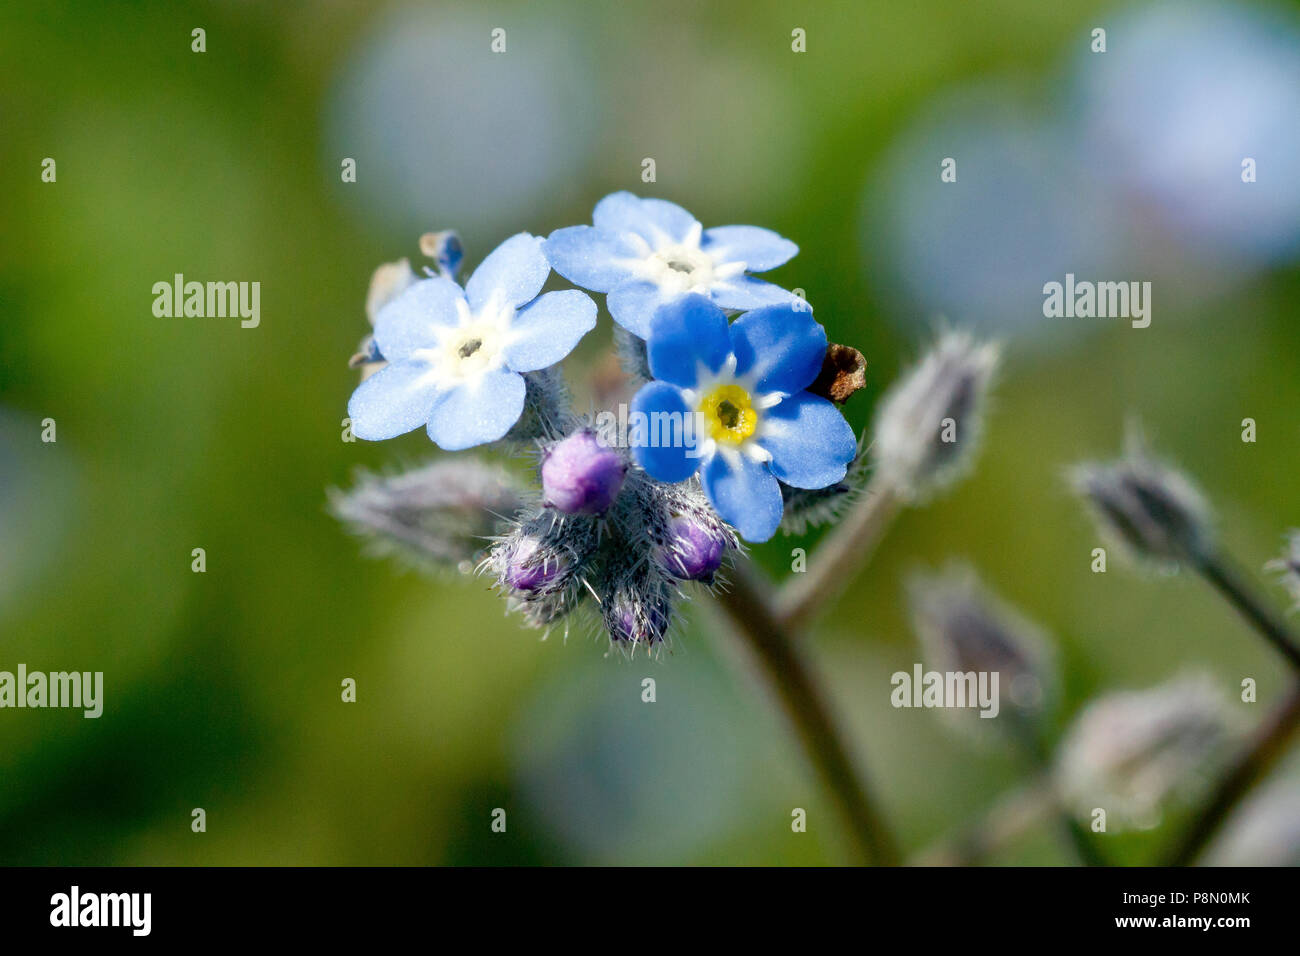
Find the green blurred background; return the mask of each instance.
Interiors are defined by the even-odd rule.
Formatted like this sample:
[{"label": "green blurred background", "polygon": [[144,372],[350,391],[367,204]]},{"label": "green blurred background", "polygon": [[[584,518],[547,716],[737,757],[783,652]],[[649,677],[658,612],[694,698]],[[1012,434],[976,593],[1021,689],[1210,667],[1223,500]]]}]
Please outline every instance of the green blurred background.
[{"label": "green blurred background", "polygon": [[[1253,675],[1264,707],[1282,688],[1282,665],[1194,580],[1088,571],[1095,535],[1060,477],[1069,462],[1117,452],[1126,415],[1138,413],[1160,449],[1192,471],[1216,505],[1223,539],[1252,570],[1278,553],[1284,529],[1300,524],[1294,481],[1300,470],[1300,284],[1293,256],[1297,184],[1269,168],[1268,207],[1285,213],[1258,244],[1188,225],[1180,197],[1146,187],[1140,154],[1112,168],[1089,158],[1088,107],[1089,30],[1107,25],[1118,70],[1144,7],[1007,0],[906,3],[229,3],[14,4],[0,14],[0,668],[104,670],[104,717],[54,710],[0,711],[0,863],[28,864],[837,863],[849,859],[841,824],[761,686],[737,660],[722,620],[703,602],[690,609],[669,655],[629,662],[584,633],[543,643],[511,619],[480,578],[430,580],[364,555],[326,511],[326,489],[350,484],[355,468],[420,463],[434,452],[421,431],[381,446],[340,441],[368,278],[378,263],[414,255],[421,231],[458,228],[471,266],[506,235],[586,222],[601,195],[623,188],[680,202],[706,224],[768,225],[802,247],[771,279],[806,290],[830,336],[867,353],[870,385],[846,409],[861,430],[881,392],[944,321],[1008,338],[1007,357],[975,476],[929,507],[906,512],[868,571],[816,632],[812,651],[906,848],[918,851],[987,807],[1022,778],[1013,756],[954,735],[933,713],[889,708],[889,674],[918,660],[902,597],[907,573],[960,556],[1057,640],[1064,692],[1059,724],[1098,690],[1152,685],[1189,663],[1206,665],[1229,693]],[[1139,332],[1120,320],[1044,320],[1039,287],[1065,275],[1154,280],[1154,324]],[[261,322],[153,317],[151,286],[179,272],[194,280],[261,281]],[[1037,827],[995,856],[995,862],[1069,862],[1052,833]],[[1107,839],[1117,862],[1145,862],[1179,822],[1176,811],[1157,831]],[[579,382],[610,344],[610,321],[603,319],[567,367]],[[801,540],[759,547],[756,558],[778,575]],[[1285,89],[1295,45],[1271,51]],[[959,183],[939,184],[942,157],[959,157]],[[792,807],[809,810],[808,834],[790,832]],[[507,29],[507,54],[488,51],[493,27]],[[508,833],[490,832],[494,807],[508,809]],[[342,158],[357,159],[358,182],[340,182]],[[640,702],[643,677],[656,678],[658,703]],[[1258,443],[1239,440],[1244,417],[1258,420]],[[1287,20],[1294,7],[1235,8]],[[357,703],[340,702],[342,678],[357,680]],[[57,420],[57,444],[40,442],[43,418]],[[190,832],[193,807],[207,810],[207,833]],[[57,160],[57,183],[40,181],[42,158]],[[656,159],[657,183],[641,182],[642,158]],[[194,547],[206,549],[207,573],[190,572]],[[807,53],[791,52],[793,28],[807,30]],[[193,28],[206,29],[206,53],[191,52]]]}]

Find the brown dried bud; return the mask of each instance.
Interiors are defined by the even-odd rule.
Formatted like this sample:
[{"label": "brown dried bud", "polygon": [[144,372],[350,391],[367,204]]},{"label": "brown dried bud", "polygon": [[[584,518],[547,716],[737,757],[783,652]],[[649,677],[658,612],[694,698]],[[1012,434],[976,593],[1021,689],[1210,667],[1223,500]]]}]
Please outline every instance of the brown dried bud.
[{"label": "brown dried bud", "polygon": [[828,399],[837,404],[844,404],[853,393],[865,387],[865,371],[867,363],[861,352],[850,346],[832,344],[828,346],[820,374],[807,389],[811,393]]}]

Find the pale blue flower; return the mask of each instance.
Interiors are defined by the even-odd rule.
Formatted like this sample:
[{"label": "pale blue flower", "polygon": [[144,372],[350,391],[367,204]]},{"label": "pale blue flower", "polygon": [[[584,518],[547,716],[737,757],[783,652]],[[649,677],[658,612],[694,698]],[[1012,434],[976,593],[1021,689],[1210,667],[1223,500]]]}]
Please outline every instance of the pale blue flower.
[{"label": "pale blue flower", "polygon": [[608,294],[607,304],[611,315],[624,328],[641,338],[648,338],[652,317],[660,307],[689,293],[701,294],[723,309],[742,311],[773,305],[807,305],[790,292],[748,274],[777,268],[798,253],[798,246],[767,229],[740,225],[705,229],[685,209],[665,200],[639,198],[625,191],[608,195],[595,206],[592,226],[576,226],[555,230],[546,241],[545,252],[554,270],[580,287]]},{"label": "pale blue flower", "polygon": [[443,275],[418,281],[379,311],[375,322],[374,341],[389,364],[365,380],[353,393],[348,408],[354,435],[367,441],[393,438],[425,424],[432,441],[448,451],[462,449],[501,439],[522,414],[525,396],[524,373],[548,367],[562,360],[595,324],[597,308],[588,295],[574,289],[538,295],[550,271],[540,238],[523,232],[505,241],[484,260],[463,287]]}]

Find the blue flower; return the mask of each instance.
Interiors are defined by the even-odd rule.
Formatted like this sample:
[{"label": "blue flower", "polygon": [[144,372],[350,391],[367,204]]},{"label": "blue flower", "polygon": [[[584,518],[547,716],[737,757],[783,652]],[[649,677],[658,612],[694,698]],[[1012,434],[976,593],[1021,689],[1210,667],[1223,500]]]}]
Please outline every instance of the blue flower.
[{"label": "blue flower", "polygon": [[458,450],[500,439],[521,416],[525,395],[524,373],[548,367],[563,359],[595,324],[597,309],[591,298],[576,289],[538,295],[550,271],[540,238],[522,232],[505,241],[484,260],[463,287],[443,275],[418,281],[377,313],[373,338],[389,364],[365,380],[353,393],[348,408],[353,434],[365,440],[387,440],[426,424],[429,437],[443,449]]},{"label": "blue flower", "polygon": [[580,287],[608,294],[607,305],[615,321],[640,338],[648,338],[652,317],[660,307],[688,293],[701,294],[723,309],[740,311],[793,302],[809,307],[791,293],[748,274],[777,268],[798,253],[797,245],[769,230],[752,226],[723,226],[705,230],[687,211],[665,200],[639,198],[625,191],[606,196],[595,207],[592,226],[565,227],[550,234],[544,249],[554,270]]},{"label": "blue flower", "polygon": [[[842,480],[857,448],[853,431],[832,403],[805,390],[820,372],[827,347],[825,332],[806,310],[790,305],[772,306],[748,312],[729,326],[724,311],[701,295],[690,295],[660,310],[653,320],[647,344],[649,365],[655,380],[643,386],[632,401],[632,452],[637,463],[657,481],[680,482],[698,471],[704,488],[719,515],[750,541],[766,541],[775,533],[784,511],[780,482],[797,488],[818,489]],[[686,441],[662,441],[665,423],[682,422]]]}]

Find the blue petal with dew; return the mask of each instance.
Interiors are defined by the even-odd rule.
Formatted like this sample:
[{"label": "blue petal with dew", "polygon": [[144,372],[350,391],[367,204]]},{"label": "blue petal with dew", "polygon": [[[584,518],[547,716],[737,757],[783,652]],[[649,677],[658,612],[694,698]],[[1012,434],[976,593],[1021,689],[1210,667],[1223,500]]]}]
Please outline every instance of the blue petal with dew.
[{"label": "blue petal with dew", "polygon": [[696,472],[700,465],[700,458],[690,456],[690,442],[685,440],[690,412],[680,391],[670,383],[655,381],[646,384],[638,391],[631,404],[630,432],[628,438],[634,460],[653,478],[659,481],[673,483],[684,480]]},{"label": "blue petal with dew", "polygon": [[439,395],[429,415],[427,429],[430,438],[444,450],[455,451],[501,439],[519,418],[523,410],[526,387],[522,376],[505,368],[482,373],[476,379],[445,391]]},{"label": "blue petal with dew", "polygon": [[704,488],[719,515],[734,527],[746,539],[753,542],[763,542],[771,538],[779,526],[783,511],[783,500],[778,481],[768,469],[766,464],[756,462],[740,454],[716,454],[704,465],[701,475]]},{"label": "blue petal with dew", "polygon": [[692,293],[658,309],[651,322],[647,346],[649,366],[655,379],[670,382],[684,389],[696,386],[701,364],[713,373],[719,370],[733,349],[725,313],[704,297]]},{"label": "blue petal with dew", "polygon": [[857,452],[857,443],[851,427],[837,408],[827,399],[805,392],[798,392],[766,412],[759,442],[772,456],[771,471],[782,482],[797,488],[816,489],[827,487],[843,479],[849,463]]}]

